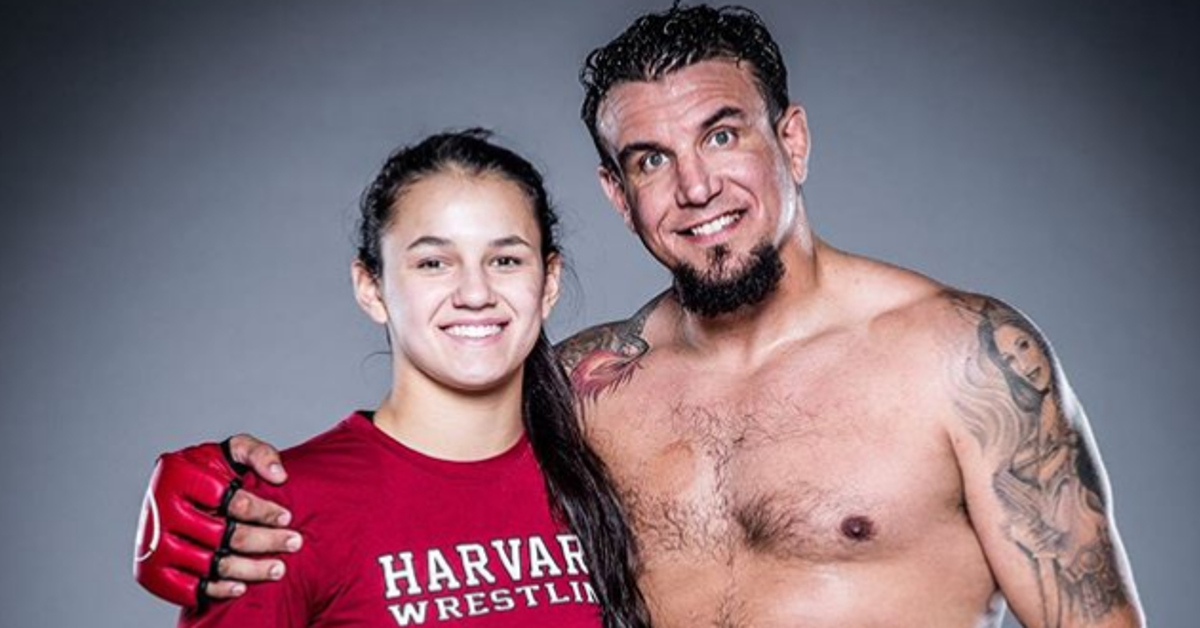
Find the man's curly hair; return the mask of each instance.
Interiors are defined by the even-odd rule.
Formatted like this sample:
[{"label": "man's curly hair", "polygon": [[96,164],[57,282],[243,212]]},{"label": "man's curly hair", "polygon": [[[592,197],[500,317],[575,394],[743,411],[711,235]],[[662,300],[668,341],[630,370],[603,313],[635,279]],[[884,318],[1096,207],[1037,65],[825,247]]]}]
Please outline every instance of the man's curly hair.
[{"label": "man's curly hair", "polygon": [[588,54],[580,74],[580,81],[586,90],[580,116],[587,127],[599,154],[602,166],[615,173],[620,173],[598,134],[597,119],[599,107],[612,88],[624,82],[655,81],[669,74],[705,60],[726,59],[747,63],[773,123],[777,121],[789,103],[786,68],[779,49],[759,15],[748,8],[733,5],[714,8],[706,5],[681,7],[678,2],[666,11],[643,15],[612,41]]}]

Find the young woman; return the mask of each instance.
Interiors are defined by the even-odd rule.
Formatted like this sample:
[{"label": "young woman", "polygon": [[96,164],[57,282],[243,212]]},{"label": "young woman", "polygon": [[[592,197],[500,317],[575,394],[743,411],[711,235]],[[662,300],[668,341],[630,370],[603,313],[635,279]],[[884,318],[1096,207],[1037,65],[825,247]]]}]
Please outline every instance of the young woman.
[{"label": "young woman", "polygon": [[557,298],[562,264],[555,238],[556,219],[537,171],[525,159],[488,141],[486,132],[475,130],[433,136],[391,155],[363,198],[357,258],[352,268],[355,297],[368,317],[385,327],[392,351],[393,387],[375,412],[356,412],[329,431],[284,453],[290,480],[278,488],[249,478],[254,492],[289,507],[305,540],[305,551],[285,556],[288,574],[282,581],[251,587],[243,597],[184,614],[182,626],[643,626],[649,623],[632,568],[634,545],[603,465],[583,440],[565,377],[541,328]]}]

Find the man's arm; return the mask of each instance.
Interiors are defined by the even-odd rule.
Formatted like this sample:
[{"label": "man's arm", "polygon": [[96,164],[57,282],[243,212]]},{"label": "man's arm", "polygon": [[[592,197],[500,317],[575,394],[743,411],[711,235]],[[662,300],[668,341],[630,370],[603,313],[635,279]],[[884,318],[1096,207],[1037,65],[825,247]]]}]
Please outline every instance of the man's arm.
[{"label": "man's arm", "polygon": [[1000,301],[971,295],[953,296],[958,322],[951,342],[950,379],[956,415],[950,429],[962,471],[968,511],[990,565],[1014,613],[1025,626],[1043,628],[1141,626],[1144,620],[1131,573],[1113,519],[1109,486],[1083,410],[1074,395],[1046,339],[1026,317]]},{"label": "man's arm", "polygon": [[240,489],[239,474],[247,469],[275,485],[287,480],[277,449],[246,434],[232,437],[224,447],[213,442],[162,455],[153,473],[142,508],[135,545],[134,574],[140,585],[161,598],[184,607],[199,606],[207,598],[222,599],[243,595],[246,582],[277,580],[284,576],[285,564],[279,559],[251,559],[241,554],[276,554],[299,550],[302,540],[298,533],[284,528],[290,521],[290,513],[279,505]]}]

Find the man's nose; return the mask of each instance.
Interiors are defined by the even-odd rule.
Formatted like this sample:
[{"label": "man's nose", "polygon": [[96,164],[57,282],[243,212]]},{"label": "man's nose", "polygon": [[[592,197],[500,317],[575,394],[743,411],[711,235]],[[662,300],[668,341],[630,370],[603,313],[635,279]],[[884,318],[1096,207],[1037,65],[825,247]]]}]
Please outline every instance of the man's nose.
[{"label": "man's nose", "polygon": [[705,207],[720,191],[720,182],[713,174],[701,156],[693,154],[680,154],[676,161],[676,202],[681,207]]}]

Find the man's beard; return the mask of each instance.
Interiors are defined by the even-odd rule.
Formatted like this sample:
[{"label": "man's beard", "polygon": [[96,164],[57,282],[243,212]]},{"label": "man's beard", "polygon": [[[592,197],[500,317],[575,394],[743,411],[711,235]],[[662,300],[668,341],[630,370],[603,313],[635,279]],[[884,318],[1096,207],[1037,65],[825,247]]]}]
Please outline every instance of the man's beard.
[{"label": "man's beard", "polygon": [[775,291],[785,271],[778,248],[764,242],[753,249],[744,268],[730,277],[720,277],[730,256],[729,249],[721,244],[709,250],[710,268],[703,272],[686,263],[673,270],[674,292],[684,310],[702,317],[713,317],[734,312],[742,308],[758,304]]}]

